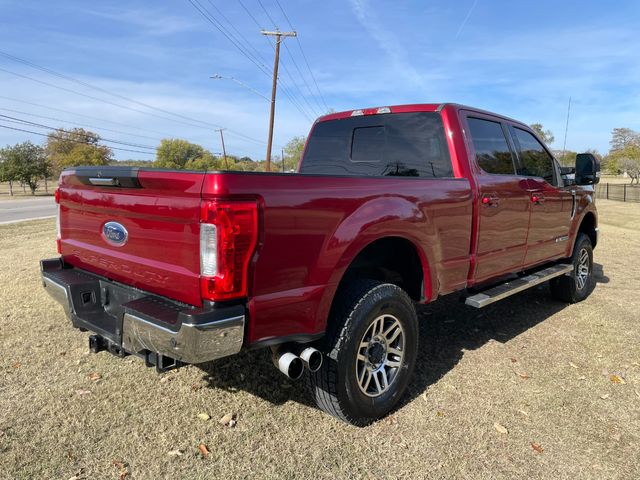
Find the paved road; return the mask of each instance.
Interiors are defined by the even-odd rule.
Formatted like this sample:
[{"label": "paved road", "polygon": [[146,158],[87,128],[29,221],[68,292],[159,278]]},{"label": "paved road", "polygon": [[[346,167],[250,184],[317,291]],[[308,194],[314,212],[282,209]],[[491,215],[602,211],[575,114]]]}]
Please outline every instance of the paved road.
[{"label": "paved road", "polygon": [[49,197],[39,197],[31,199],[9,200],[0,200],[0,224],[13,223],[28,220],[51,217],[56,216],[56,208],[53,196]]}]

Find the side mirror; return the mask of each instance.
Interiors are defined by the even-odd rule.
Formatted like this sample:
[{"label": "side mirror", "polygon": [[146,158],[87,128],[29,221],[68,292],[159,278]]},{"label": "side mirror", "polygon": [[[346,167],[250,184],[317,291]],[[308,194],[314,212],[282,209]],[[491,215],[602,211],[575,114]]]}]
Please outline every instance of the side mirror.
[{"label": "side mirror", "polygon": [[576,155],[575,185],[594,185],[598,183],[600,179],[600,163],[594,155],[590,153],[581,153]]}]

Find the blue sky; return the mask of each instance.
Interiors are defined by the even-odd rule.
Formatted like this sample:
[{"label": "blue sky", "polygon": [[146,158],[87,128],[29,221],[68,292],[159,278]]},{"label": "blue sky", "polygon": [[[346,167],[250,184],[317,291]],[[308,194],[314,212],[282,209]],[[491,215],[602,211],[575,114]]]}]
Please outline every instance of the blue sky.
[{"label": "blue sky", "polygon": [[[579,151],[592,147],[606,153],[612,127],[640,128],[640,2],[564,1],[510,2],[481,0],[439,1],[309,0],[279,0],[296,31],[312,71],[310,75],[296,39],[285,39],[280,79],[295,103],[279,89],[273,154],[294,135],[307,135],[312,119],[327,111],[407,103],[455,101],[495,111],[529,123],[541,122],[556,135],[552,148],[562,149],[568,97],[573,97],[567,148]],[[107,139],[154,147],[162,137],[179,137],[194,141],[217,153],[221,150],[216,125],[226,127],[225,140],[229,153],[264,159],[269,101],[230,80],[210,80],[212,74],[233,77],[268,97],[272,81],[196,10],[189,0],[94,2],[62,0],[56,2],[0,0],[0,50],[102,89],[162,110],[169,114],[54,76],[0,55],[0,114],[55,127],[87,126]],[[276,0],[196,0],[237,39],[270,71],[274,51],[258,27],[291,29]],[[0,128],[0,146],[28,139],[41,142],[43,137]],[[0,116],[0,124],[45,133],[45,129],[13,123]],[[153,155],[116,151],[116,158],[153,158]],[[29,79],[24,76],[63,88],[55,88]],[[120,147],[152,152],[146,148]]]}]

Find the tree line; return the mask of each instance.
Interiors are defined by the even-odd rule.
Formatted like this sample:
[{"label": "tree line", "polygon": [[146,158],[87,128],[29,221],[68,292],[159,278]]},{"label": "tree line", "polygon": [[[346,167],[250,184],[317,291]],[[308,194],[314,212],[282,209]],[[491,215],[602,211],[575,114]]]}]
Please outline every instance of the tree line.
[{"label": "tree line", "polygon": [[[102,138],[96,133],[80,128],[70,130],[58,129],[49,134],[43,146],[27,141],[0,149],[0,182],[8,182],[11,196],[17,184],[34,194],[43,182],[47,189],[47,180],[57,178],[64,168],[86,165],[100,166],[113,164],[189,170],[215,170],[264,171],[267,163],[263,160],[256,161],[248,157],[215,154],[197,144],[178,138],[162,139],[156,149],[156,159],[147,161],[140,160],[114,161],[112,149],[100,143]],[[632,182],[640,183],[640,133],[628,128],[613,128],[609,152],[604,156],[595,150],[589,150],[601,160],[603,171],[613,174],[627,173]],[[295,172],[303,151],[305,137],[293,137],[272,163],[272,171]],[[571,166],[575,164],[576,152],[555,150],[554,154],[562,166]],[[554,143],[554,134],[539,123],[530,125],[547,145]]]},{"label": "tree line", "polygon": [[[146,166],[171,169],[212,170],[265,171],[266,161],[255,161],[249,157],[228,156],[215,155],[200,145],[181,139],[162,139],[157,147],[155,160],[138,160],[114,161],[112,149],[100,143],[102,138],[96,133],[80,128],[69,129],[58,129],[49,134],[43,146],[27,141],[0,149],[0,182],[8,182],[10,194],[14,195],[14,188],[18,185],[34,194],[43,183],[46,191],[48,180],[57,178],[63,169],[85,165],[94,166],[115,165]],[[272,170],[289,172],[295,171],[304,146],[304,137],[294,137],[285,147],[281,155],[276,157],[272,164]]]}]

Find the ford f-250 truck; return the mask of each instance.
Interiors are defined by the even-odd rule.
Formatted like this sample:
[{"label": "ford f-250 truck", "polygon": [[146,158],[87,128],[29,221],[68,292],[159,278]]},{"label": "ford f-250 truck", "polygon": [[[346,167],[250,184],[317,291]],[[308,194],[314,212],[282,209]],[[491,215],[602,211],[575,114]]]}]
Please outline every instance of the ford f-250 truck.
[{"label": "ford f-250 truck", "polygon": [[57,245],[60,257],[41,261],[43,285],[62,304],[74,327],[89,331],[92,351],[107,350],[117,355],[136,354],[161,371],[187,363],[201,363],[237,353],[244,348],[272,347],[275,365],[292,379],[307,373],[313,397],[321,409],[347,422],[363,426],[391,411],[409,383],[418,353],[418,321],[414,307],[460,290],[469,306],[479,308],[549,279],[552,296],[564,302],[578,302],[593,289],[592,269],[598,229],[593,187],[599,177],[599,164],[591,154],[579,154],[572,181],[529,126],[503,116],[455,104],[419,104],[349,111],[322,116],[313,124],[297,174],[175,171],[111,167],[87,167],[64,170],[55,196],[58,204]]}]

